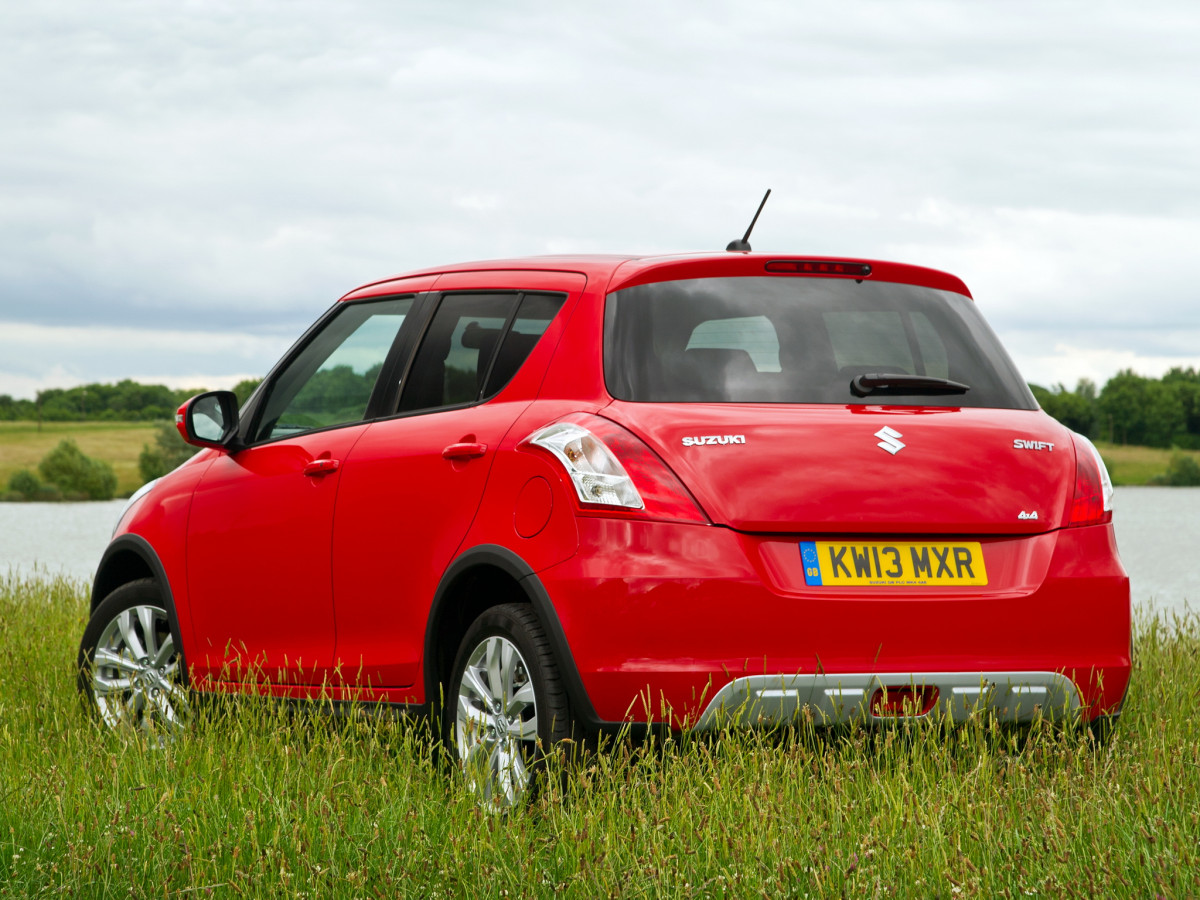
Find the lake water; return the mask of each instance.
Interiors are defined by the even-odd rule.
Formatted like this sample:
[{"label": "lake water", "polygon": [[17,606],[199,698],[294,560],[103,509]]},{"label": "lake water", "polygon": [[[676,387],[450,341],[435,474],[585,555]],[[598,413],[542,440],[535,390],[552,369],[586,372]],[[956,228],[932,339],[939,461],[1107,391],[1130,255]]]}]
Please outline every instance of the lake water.
[{"label": "lake water", "polygon": [[[1200,532],[1200,488],[1118,487],[1114,503],[1114,518],[1121,557],[1131,577],[1133,598],[1137,607],[1162,611],[1200,610],[1200,555],[1196,547]],[[0,575],[8,571],[24,576],[35,572],[54,573],[90,580],[125,501],[88,503],[0,503]]]}]

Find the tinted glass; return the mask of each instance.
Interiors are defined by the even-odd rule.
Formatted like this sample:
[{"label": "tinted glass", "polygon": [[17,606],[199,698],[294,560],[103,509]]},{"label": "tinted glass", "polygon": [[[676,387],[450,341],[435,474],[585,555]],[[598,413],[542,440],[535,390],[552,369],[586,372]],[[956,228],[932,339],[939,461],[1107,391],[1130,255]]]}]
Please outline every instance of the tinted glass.
[{"label": "tinted glass", "polygon": [[261,415],[252,440],[266,440],[362,420],[378,375],[413,301],[412,296],[381,301],[344,304],[337,313],[270,384]]},{"label": "tinted glass", "polygon": [[566,294],[531,294],[524,294],[510,330],[504,339],[487,380],[484,396],[491,396],[504,387],[517,372],[565,301]]},{"label": "tinted glass", "polygon": [[520,295],[516,293],[490,294],[461,293],[444,295],[421,343],[402,389],[400,411],[410,411],[471,403],[478,399],[499,339]]},{"label": "tinted glass", "polygon": [[565,294],[486,293],[450,293],[443,297],[418,351],[402,391],[400,412],[466,404],[492,396],[504,387],[521,366],[565,300]]},{"label": "tinted glass", "polygon": [[757,371],[781,372],[779,361],[779,340],[773,325],[766,316],[734,317],[704,321],[694,327],[684,351],[699,349],[744,349],[751,358]]},{"label": "tinted glass", "polygon": [[[663,282],[637,286],[609,295],[606,307],[605,370],[609,391],[619,399],[659,402],[768,402],[909,405],[1036,409],[1033,397],[972,301],[962,295],[909,285],[854,280],[764,276]],[[888,393],[863,398],[850,391],[853,377],[874,372],[947,378],[970,386],[962,394]]]}]

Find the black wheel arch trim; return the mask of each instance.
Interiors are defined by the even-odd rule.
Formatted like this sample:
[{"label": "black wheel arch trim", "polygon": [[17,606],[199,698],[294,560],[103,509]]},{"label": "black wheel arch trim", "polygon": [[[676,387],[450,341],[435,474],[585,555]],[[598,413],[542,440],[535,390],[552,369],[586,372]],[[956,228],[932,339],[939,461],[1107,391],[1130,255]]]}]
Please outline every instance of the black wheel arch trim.
[{"label": "black wheel arch trim", "polygon": [[[552,647],[575,719],[589,731],[610,730],[623,724],[604,721],[598,717],[584,686],[556,611],[548,593],[532,568],[516,553],[500,545],[478,545],[461,553],[446,570],[435,593],[427,621],[424,645],[424,673],[427,709],[433,714],[440,694],[440,681],[436,668],[438,631],[447,598],[458,579],[470,570],[481,567],[496,568],[508,574],[519,587],[530,603]],[[457,648],[449,650],[452,656]]]},{"label": "black wheel arch trim", "polygon": [[152,545],[139,535],[126,533],[119,536],[110,543],[103,554],[93,583],[90,601],[89,617],[106,597],[119,587],[145,576],[139,572],[135,578],[123,577],[129,573],[118,564],[117,559],[127,554],[135,555],[145,566],[158,587],[167,613],[169,625],[174,643],[182,657],[186,668],[186,656],[172,591],[165,569]]}]

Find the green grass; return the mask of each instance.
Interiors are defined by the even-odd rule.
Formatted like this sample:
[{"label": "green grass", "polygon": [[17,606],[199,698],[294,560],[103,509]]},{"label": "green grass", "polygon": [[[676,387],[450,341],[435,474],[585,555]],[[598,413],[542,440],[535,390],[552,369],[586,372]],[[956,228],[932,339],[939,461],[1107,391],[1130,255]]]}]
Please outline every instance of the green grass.
[{"label": "green grass", "polygon": [[1136,672],[1122,723],[1108,748],[1097,749],[1085,735],[1038,728],[1025,741],[981,723],[947,733],[933,726],[869,736],[735,733],[704,741],[686,735],[641,749],[622,743],[588,759],[529,808],[505,818],[480,813],[458,780],[434,764],[422,728],[389,719],[290,714],[284,706],[245,700],[201,718],[188,736],[163,750],[124,741],[95,727],[77,703],[72,669],[87,605],[83,585],[62,580],[18,580],[0,578],[0,897],[202,897],[549,896],[557,890],[576,897],[842,897],[1197,896],[1200,890],[1200,732],[1195,709],[1200,690],[1200,620],[1141,622],[1136,637]]},{"label": "green grass", "polygon": [[23,468],[36,472],[39,461],[63,439],[74,439],[84,454],[110,463],[118,479],[117,496],[127,496],[143,483],[138,468],[138,457],[144,444],[154,446],[155,424],[151,422],[43,422],[39,431],[38,423],[22,421],[0,421],[0,491],[6,489],[11,474]]}]

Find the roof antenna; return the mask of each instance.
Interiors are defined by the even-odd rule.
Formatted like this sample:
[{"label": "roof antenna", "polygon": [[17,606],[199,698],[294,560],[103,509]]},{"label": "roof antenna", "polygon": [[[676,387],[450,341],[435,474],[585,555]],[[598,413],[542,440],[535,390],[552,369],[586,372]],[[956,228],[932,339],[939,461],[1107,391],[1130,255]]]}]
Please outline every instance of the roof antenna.
[{"label": "roof antenna", "polygon": [[748,241],[749,237],[766,202],[771,193],[771,189],[768,188],[743,238],[731,241],[726,247],[726,251],[750,251],[751,247]]}]

